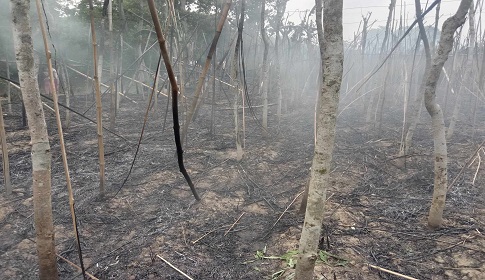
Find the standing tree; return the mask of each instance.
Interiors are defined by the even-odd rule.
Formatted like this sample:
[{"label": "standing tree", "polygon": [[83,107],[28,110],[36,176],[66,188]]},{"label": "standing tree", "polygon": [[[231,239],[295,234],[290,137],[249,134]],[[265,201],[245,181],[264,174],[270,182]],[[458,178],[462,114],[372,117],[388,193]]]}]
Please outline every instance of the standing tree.
[{"label": "standing tree", "polygon": [[[235,137],[236,142],[237,158],[238,161],[242,160],[243,155],[243,151],[241,138],[241,134],[239,122],[239,116],[238,112],[239,106],[239,94],[241,90],[240,87],[240,79],[238,73],[239,68],[242,49],[242,39],[244,23],[245,11],[245,0],[241,0],[241,12],[238,25],[238,36],[236,41],[234,54],[232,62],[231,73],[231,78],[233,82],[235,94],[234,95],[234,103],[233,107],[234,111]],[[244,86],[242,90],[244,96]]]},{"label": "standing tree", "polygon": [[343,0],[324,0],[324,26],[322,26],[322,0],[316,0],[316,20],[321,60],[321,66],[323,74],[321,78],[321,86],[319,94],[320,102],[317,114],[317,124],[316,141],[309,185],[309,191],[304,223],[301,237],[299,250],[300,254],[296,268],[295,280],[307,280],[312,278],[315,262],[318,256],[317,252],[322,226],[327,187],[330,183],[330,165],[334,147],[336,120],[341,82],[343,71],[343,37],[342,18]]},{"label": "standing tree", "polygon": [[433,196],[428,218],[428,223],[430,227],[435,228],[440,227],[442,223],[442,217],[445,204],[447,189],[447,148],[443,113],[436,99],[436,86],[444,64],[448,58],[448,55],[452,50],[454,38],[454,34],[458,27],[464,23],[467,12],[473,0],[462,0],[456,14],[447,19],[443,24],[439,45],[435,56],[432,62],[430,70],[426,77],[426,83],[424,91],[425,106],[432,119],[432,124],[434,144],[434,187]]},{"label": "standing tree", "polygon": [[268,76],[269,69],[268,60],[269,44],[269,40],[265,28],[265,6],[266,0],[262,0],[261,13],[260,26],[261,30],[261,34],[264,46],[261,81],[259,89],[263,102],[263,106],[262,125],[265,130],[265,133],[267,133],[268,123],[268,80],[269,74]]},{"label": "standing tree", "polygon": [[[8,150],[6,141],[6,137],[4,121],[3,114],[2,105],[0,101],[0,139],[1,143],[3,167],[4,183],[6,195],[11,195],[12,191],[12,187],[10,177],[10,170],[9,163]],[[8,65],[7,63],[7,67],[8,69]]]},{"label": "standing tree", "polygon": [[281,122],[282,106],[283,98],[282,94],[281,85],[280,56],[279,52],[280,36],[279,34],[280,32],[282,20],[283,15],[286,9],[286,5],[288,0],[277,0],[276,3],[276,11],[275,42],[275,62],[274,60],[275,67],[274,67],[276,83],[276,89],[278,97],[278,105],[277,112],[278,122]]},{"label": "standing tree", "polygon": [[58,279],[54,238],[54,231],[52,214],[51,193],[51,158],[50,147],[37,79],[37,70],[35,65],[30,22],[30,0],[11,0],[11,16],[15,50],[21,90],[29,126],[32,146],[31,156],[32,160],[33,182],[34,222],[36,234],[36,243],[38,256],[39,272],[39,278],[47,280],[54,279]]}]

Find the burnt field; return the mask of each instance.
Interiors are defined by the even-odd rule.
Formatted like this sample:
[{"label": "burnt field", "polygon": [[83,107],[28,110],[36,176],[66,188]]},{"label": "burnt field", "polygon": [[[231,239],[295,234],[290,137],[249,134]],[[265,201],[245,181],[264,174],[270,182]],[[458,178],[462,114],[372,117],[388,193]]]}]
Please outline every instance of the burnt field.
[{"label": "burnt field", "polygon": [[[152,110],[134,167],[125,185],[120,189],[129,171],[140,133],[147,101],[137,96],[129,96],[134,102],[123,98],[117,119],[116,132],[122,138],[105,131],[105,145],[107,194],[104,200],[98,198],[98,157],[95,125],[75,115],[65,135],[84,260],[87,272],[100,279],[187,279],[167,264],[161,257],[194,279],[285,279],[292,274],[293,251],[297,250],[303,217],[298,211],[302,192],[308,180],[313,150],[313,105],[311,98],[286,111],[279,123],[272,111],[269,135],[265,136],[254,118],[247,112],[244,156],[242,161],[236,160],[233,120],[229,104],[220,104],[216,110],[214,134],[209,134],[210,106],[202,106],[199,116],[190,127],[184,150],[186,167],[202,199],[199,203],[193,197],[177,166],[170,113],[164,126],[166,99],[159,99],[158,111]],[[482,279],[485,268],[484,205],[483,188],[485,176],[479,157],[466,168],[448,193],[444,227],[435,231],[428,229],[426,220],[433,187],[432,141],[429,118],[425,113],[418,127],[411,154],[404,159],[398,158],[401,117],[388,108],[380,136],[368,131],[361,118],[346,112],[339,117],[332,175],[333,186],[327,192],[328,202],[320,246],[327,253],[317,264],[318,279],[401,279],[368,265],[373,265],[419,279]],[[21,124],[20,107],[16,102],[13,113],[6,113],[5,117],[14,194],[12,198],[0,197],[0,275],[6,279],[35,279],[37,274],[32,198],[29,133]],[[72,231],[72,225],[56,127],[53,113],[46,109],[46,116],[51,137],[54,221],[57,254],[74,263],[79,264]],[[454,179],[485,136],[485,130],[480,127],[472,140],[467,123],[463,121],[449,146],[449,179]],[[58,262],[61,279],[82,279],[80,271],[59,257]],[[83,113],[87,108],[84,96],[76,96],[72,102],[74,109]],[[95,112],[91,108],[85,115],[95,119]]]}]

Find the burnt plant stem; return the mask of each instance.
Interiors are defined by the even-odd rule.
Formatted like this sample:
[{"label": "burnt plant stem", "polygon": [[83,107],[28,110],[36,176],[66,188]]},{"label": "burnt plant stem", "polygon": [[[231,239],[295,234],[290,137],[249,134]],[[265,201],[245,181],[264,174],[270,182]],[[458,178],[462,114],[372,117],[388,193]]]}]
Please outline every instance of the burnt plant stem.
[{"label": "burnt plant stem", "polygon": [[170,61],[169,56],[166,45],[166,41],[162,32],[156,8],[153,0],[147,0],[151,16],[153,21],[159,44],[160,48],[161,54],[163,58],[170,82],[172,90],[172,110],[174,127],[174,132],[177,155],[178,164],[180,172],[182,173],[188,184],[196,200],[201,200],[184,166],[182,144],[181,146],[180,128],[178,114],[178,87],[172,67]]}]

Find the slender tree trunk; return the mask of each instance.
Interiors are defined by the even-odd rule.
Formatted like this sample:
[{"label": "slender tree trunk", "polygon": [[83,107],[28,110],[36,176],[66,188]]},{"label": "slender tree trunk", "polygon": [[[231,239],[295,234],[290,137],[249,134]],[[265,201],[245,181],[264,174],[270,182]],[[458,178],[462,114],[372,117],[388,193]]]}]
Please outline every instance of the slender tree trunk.
[{"label": "slender tree trunk", "polygon": [[238,73],[240,53],[241,51],[242,36],[245,12],[245,0],[242,0],[241,5],[241,13],[239,18],[238,29],[238,38],[235,45],[235,49],[232,64],[231,74],[234,87],[235,91],[234,96],[234,102],[233,109],[234,113],[235,133],[235,138],[237,153],[237,159],[238,161],[242,160],[243,154],[241,139],[241,134],[239,122],[239,112],[238,114],[239,105],[240,80]]},{"label": "slender tree trunk", "polygon": [[[483,54],[482,57],[481,66],[480,70],[478,86],[479,88],[479,92],[482,93],[484,92],[485,82],[485,54]],[[472,136],[473,139],[475,135],[476,119],[477,109],[479,101],[478,98],[478,94],[474,104],[473,113],[472,128],[472,132],[473,138]],[[485,44],[483,48],[485,49]]]},{"label": "slender tree trunk", "polygon": [[117,113],[120,107],[120,106],[122,95],[123,94],[125,94],[124,88],[123,77],[124,79],[123,70],[123,34],[120,34],[120,52],[119,50],[120,56],[119,55],[118,75],[119,79],[118,82],[118,86],[117,93],[118,91],[122,93],[117,95],[116,106]]},{"label": "slender tree trunk", "polygon": [[322,0],[316,0],[316,20],[321,59],[321,66],[323,70],[319,95],[321,100],[318,114],[317,131],[317,137],[312,165],[308,199],[304,223],[299,248],[300,255],[296,267],[295,280],[306,280],[313,279],[313,273],[315,262],[318,256],[318,245],[322,226],[327,189],[330,184],[330,168],[335,138],[336,116],[338,106],[339,94],[343,72],[343,55],[342,0],[324,0],[324,26],[322,26]]},{"label": "slender tree trunk", "polygon": [[109,120],[110,122],[109,126],[111,130],[115,130],[116,118],[116,106],[117,92],[115,89],[115,81],[116,77],[115,72],[115,55],[114,48],[115,50],[114,42],[113,25],[112,6],[113,0],[110,0],[108,6],[108,23],[109,41],[110,63],[110,84],[109,82],[110,88],[110,109]]},{"label": "slender tree trunk", "polygon": [[436,47],[436,40],[438,28],[438,25],[440,16],[440,12],[441,2],[436,5],[435,21],[433,34],[433,38],[431,46],[433,53]]},{"label": "slender tree trunk", "polygon": [[[369,105],[367,109],[366,119],[366,123],[369,124],[374,120],[374,126],[375,128],[376,115],[375,113],[378,109],[378,105],[382,102],[385,97],[385,87],[378,96],[377,94],[371,94]],[[389,11],[387,20],[386,25],[385,32],[380,51],[380,60],[382,60],[385,55],[385,51],[387,50],[388,40],[391,29],[391,26],[394,12],[396,3],[396,0],[391,0],[389,7]],[[385,75],[388,73],[383,73],[381,75]],[[385,76],[381,78],[385,80]],[[374,114],[374,118],[372,117]]]},{"label": "slender tree trunk", "polygon": [[264,127],[266,133],[268,126],[268,94],[269,72],[268,58],[269,48],[269,40],[266,33],[265,28],[265,4],[266,0],[262,0],[261,17],[260,23],[261,29],[261,34],[264,46],[263,55],[261,80],[259,89],[260,91],[260,96],[262,96],[263,104],[262,123],[263,129]]},{"label": "slender tree trunk", "polygon": [[280,39],[280,30],[282,18],[286,8],[287,0],[278,0],[276,4],[277,5],[276,10],[277,10],[276,17],[276,27],[275,34],[276,32],[275,45],[275,59],[274,63],[275,63],[274,69],[275,73],[274,74],[275,76],[276,90],[278,97],[278,103],[277,114],[278,122],[282,121],[281,120],[282,112],[282,106],[283,98],[281,86],[280,59],[279,51]]},{"label": "slender tree trunk", "polygon": [[12,191],[9,162],[8,149],[6,141],[6,137],[4,121],[3,114],[2,105],[0,102],[0,138],[2,150],[3,173],[4,177],[4,181],[5,191],[7,196],[11,195]]},{"label": "slender tree trunk", "polygon": [[461,112],[461,106],[465,85],[468,85],[473,88],[474,84],[473,74],[474,62],[473,52],[475,47],[475,41],[476,37],[475,24],[474,17],[475,19],[475,12],[473,0],[470,5],[468,16],[469,16],[469,39],[468,50],[467,54],[465,70],[464,79],[463,83],[461,83],[460,88],[456,97],[455,105],[453,110],[453,114],[445,137],[450,140],[453,135],[457,121],[458,121],[460,110]]},{"label": "slender tree trunk", "polygon": [[[9,113],[12,113],[11,94],[11,86],[9,82],[7,84],[7,95],[8,109]],[[8,79],[10,79],[10,73],[9,52],[7,51],[7,47],[5,47],[6,59],[6,74]]]},{"label": "slender tree trunk", "polygon": [[58,273],[56,263],[51,197],[51,158],[50,147],[37,79],[37,68],[34,61],[34,55],[32,41],[32,35],[30,23],[30,1],[26,0],[11,0],[11,14],[15,51],[22,96],[26,110],[30,133],[32,146],[31,156],[32,160],[33,182],[34,222],[36,234],[36,243],[38,256],[39,272],[39,279],[44,280],[58,279]]},{"label": "slender tree trunk", "polygon": [[[436,101],[436,85],[443,67],[453,46],[453,36],[458,27],[464,23],[467,12],[473,0],[462,0],[456,14],[445,21],[442,28],[437,54],[434,58],[430,70],[426,76],[426,84],[424,92],[426,108],[432,119],[434,146],[434,191],[428,218],[428,223],[430,227],[437,228],[441,226],[443,220],[442,217],[445,204],[447,189],[447,148],[443,113]],[[420,20],[420,29],[425,28]],[[419,0],[415,1],[419,4]]]},{"label": "slender tree trunk", "polygon": [[[410,117],[409,126],[407,130],[403,146],[404,146],[401,151],[400,156],[407,155],[412,144],[412,140],[418,123],[421,117],[423,106],[423,102],[424,96],[422,93],[424,90],[425,81],[421,78],[419,89],[415,100],[412,109],[412,113]],[[423,41],[421,33],[419,38],[416,43],[413,60],[410,78],[408,100],[412,98],[410,92],[411,92],[415,65],[417,53],[419,50],[420,41]],[[427,57],[425,69],[425,75],[429,70],[431,57]],[[425,56],[427,56],[426,49],[425,50]]]}]

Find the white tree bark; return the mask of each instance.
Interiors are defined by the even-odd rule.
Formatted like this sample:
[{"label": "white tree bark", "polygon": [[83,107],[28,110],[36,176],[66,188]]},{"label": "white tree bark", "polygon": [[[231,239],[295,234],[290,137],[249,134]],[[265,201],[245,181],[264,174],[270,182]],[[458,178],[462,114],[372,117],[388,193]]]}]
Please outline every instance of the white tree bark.
[{"label": "white tree bark", "polygon": [[316,0],[316,19],[321,59],[321,66],[323,70],[319,95],[321,101],[318,109],[316,142],[312,166],[307,205],[299,249],[300,253],[296,268],[295,280],[306,280],[313,279],[313,272],[318,253],[318,245],[322,226],[327,187],[330,183],[330,167],[334,145],[335,136],[336,116],[343,71],[343,57],[342,12],[343,0],[324,0],[324,26],[322,26],[322,0]]},{"label": "white tree bark", "polygon": [[454,40],[454,34],[458,27],[464,23],[467,12],[473,0],[462,0],[456,14],[446,20],[443,25],[437,53],[432,62],[431,68],[426,77],[426,82],[424,95],[425,97],[425,106],[432,119],[432,123],[434,144],[434,187],[433,196],[428,218],[428,223],[430,227],[437,228],[441,226],[446,197],[447,187],[447,149],[444,120],[442,111],[436,100],[436,87],[442,68],[448,57],[452,49]]},{"label": "white tree bark", "polygon": [[37,69],[35,65],[30,22],[30,0],[11,0],[11,16],[15,51],[21,90],[27,116],[31,138],[32,148],[33,192],[34,214],[34,223],[36,234],[36,243],[38,256],[39,272],[39,279],[58,279],[54,238],[54,231],[52,214],[51,193],[51,158],[50,147],[44,115],[40,97],[37,76]]}]

